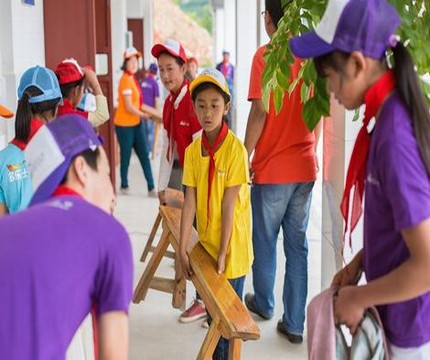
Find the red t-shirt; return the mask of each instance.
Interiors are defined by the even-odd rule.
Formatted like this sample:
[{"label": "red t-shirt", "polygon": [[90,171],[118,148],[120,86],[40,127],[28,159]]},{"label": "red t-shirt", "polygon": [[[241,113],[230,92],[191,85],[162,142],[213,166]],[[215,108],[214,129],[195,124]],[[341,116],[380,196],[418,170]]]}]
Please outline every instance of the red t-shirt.
[{"label": "red t-shirt", "polygon": [[[272,97],[264,128],[257,144],[252,162],[252,168],[255,172],[254,181],[260,184],[273,184],[314,181],[316,179],[315,146],[315,135],[307,129],[302,117],[303,105],[300,94],[300,86],[298,85],[290,96],[286,93],[284,97],[282,109],[277,115]],[[254,56],[251,71],[248,100],[262,99],[262,77],[265,65],[264,54],[266,50],[266,45],[259,48]],[[297,59],[291,68],[291,80],[297,77],[301,62]]]},{"label": "red t-shirt", "polygon": [[181,167],[183,168],[185,149],[193,140],[193,134],[201,130],[201,127],[196,115],[195,115],[187,82],[184,82],[179,92],[175,94],[171,93],[166,99],[163,110],[163,124],[168,134],[169,139],[173,140],[176,146]]},{"label": "red t-shirt", "polygon": [[78,109],[73,107],[72,103],[67,99],[63,99],[63,105],[61,105],[58,107],[58,111],[57,116],[59,116],[67,114],[78,114],[82,116],[87,119],[88,119],[88,112],[82,111]]}]

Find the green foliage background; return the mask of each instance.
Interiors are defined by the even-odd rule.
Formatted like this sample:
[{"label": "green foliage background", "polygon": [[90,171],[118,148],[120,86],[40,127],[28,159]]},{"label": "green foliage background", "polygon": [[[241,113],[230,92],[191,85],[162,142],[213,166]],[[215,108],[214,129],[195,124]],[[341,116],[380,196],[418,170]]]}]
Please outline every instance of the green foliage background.
[{"label": "green foliage background", "polygon": [[[289,84],[290,66],[294,60],[288,44],[289,34],[298,34],[306,32],[312,29],[319,23],[327,4],[328,0],[282,0],[286,12],[278,25],[278,30],[272,37],[266,56],[267,65],[263,77],[263,96],[264,104],[268,107],[270,94],[273,92],[275,106],[278,112],[281,108],[285,91],[291,92],[302,78],[303,82],[301,96],[304,103],[304,119],[309,129],[313,129],[318,123],[322,116],[329,115],[330,105],[325,80],[318,78],[313,65],[309,60],[304,62],[300,71],[299,77],[293,84]],[[430,43],[429,39],[430,31],[430,0],[388,0],[397,10],[403,22],[397,32],[403,43],[407,45],[415,60],[419,74],[430,73]],[[430,86],[422,81],[423,90],[430,95]],[[312,97],[312,87],[314,89]]]},{"label": "green foliage background", "polygon": [[213,32],[213,18],[211,2],[210,0],[173,0],[178,4],[182,10],[201,26],[207,30],[211,35]]}]

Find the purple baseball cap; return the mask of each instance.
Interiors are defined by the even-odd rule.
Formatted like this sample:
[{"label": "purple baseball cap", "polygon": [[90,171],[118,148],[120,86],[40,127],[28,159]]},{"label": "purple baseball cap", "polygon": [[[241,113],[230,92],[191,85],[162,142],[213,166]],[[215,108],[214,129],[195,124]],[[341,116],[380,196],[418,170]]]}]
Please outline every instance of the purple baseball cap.
[{"label": "purple baseball cap", "polygon": [[87,119],[77,114],[67,114],[57,118],[56,120],[42,127],[33,137],[28,144],[25,150],[25,157],[28,165],[32,180],[34,193],[30,203],[32,205],[42,202],[50,198],[55,190],[61,183],[65,176],[74,157],[86,150],[90,149],[94,151],[103,143],[94,131]]},{"label": "purple baseball cap", "polygon": [[329,0],[326,10],[320,22],[314,30],[301,35],[293,37],[290,41],[290,47],[294,55],[301,58],[315,58],[332,52],[338,50],[349,53],[356,51],[360,51],[366,56],[377,59],[381,59],[390,45],[390,39],[400,24],[401,21],[395,9],[385,0]]}]

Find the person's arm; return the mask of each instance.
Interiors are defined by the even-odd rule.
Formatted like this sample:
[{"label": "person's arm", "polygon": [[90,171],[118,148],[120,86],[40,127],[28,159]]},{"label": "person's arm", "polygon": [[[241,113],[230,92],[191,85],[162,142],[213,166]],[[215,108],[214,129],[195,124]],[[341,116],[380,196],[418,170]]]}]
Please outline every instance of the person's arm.
[{"label": "person's arm", "polygon": [[158,183],[158,194],[159,200],[162,205],[167,203],[166,201],[165,190],[168,186],[170,178],[172,171],[173,163],[173,159],[167,160],[167,156],[169,144],[169,139],[166,131],[163,127],[162,132],[162,148],[160,156],[160,163]]},{"label": "person's arm", "polygon": [[129,343],[128,317],[126,313],[122,311],[113,311],[101,314],[98,321],[99,343],[99,360],[126,360],[128,357],[128,341]]},{"label": "person's arm", "polygon": [[179,239],[180,253],[180,257],[182,269],[186,278],[189,280],[193,272],[189,262],[189,258],[187,252],[191,234],[193,222],[195,217],[196,209],[196,188],[194,187],[187,186],[183,205],[181,215],[180,240]]},{"label": "person's arm", "polygon": [[150,119],[157,122],[162,122],[162,113],[157,109],[151,106],[144,104],[141,106],[141,110],[149,115]]},{"label": "person's arm", "polygon": [[234,213],[234,209],[240,189],[242,185],[238,185],[236,186],[228,187],[225,191],[223,196],[222,205],[222,214],[221,239],[220,248],[217,261],[218,273],[220,274],[224,272],[225,268],[225,264],[226,256],[231,237],[233,227]]},{"label": "person's arm", "polygon": [[389,273],[362,286],[347,286],[340,289],[338,296],[335,302],[335,318],[338,323],[342,323],[349,327],[351,332],[355,333],[357,327],[363,315],[364,310],[370,306],[395,303],[409,300],[419,296],[426,292],[430,291],[430,218],[407,230],[401,231],[410,254],[410,257],[398,267]]},{"label": "person's arm", "polygon": [[92,111],[88,112],[88,120],[91,124],[93,127],[97,127],[101,125],[106,122],[109,118],[109,112],[108,107],[107,100],[105,96],[101,94],[95,96],[96,106],[96,107],[95,111]]},{"label": "person's arm", "polygon": [[133,107],[132,100],[132,96],[128,94],[123,94],[124,103],[126,111],[133,115],[136,115],[140,117],[148,117],[148,114],[140,110],[134,106]]},{"label": "person's arm", "polygon": [[85,67],[81,70],[83,70],[85,77],[85,81],[87,85],[91,90],[92,94],[96,96],[99,95],[103,95],[103,93],[99,82],[96,73],[91,69],[87,67]]},{"label": "person's arm", "polygon": [[266,119],[267,114],[264,108],[263,102],[259,99],[253,99],[252,102],[251,107],[248,118],[244,143],[246,149],[248,153],[248,157],[250,157],[256,146],[263,131]]}]

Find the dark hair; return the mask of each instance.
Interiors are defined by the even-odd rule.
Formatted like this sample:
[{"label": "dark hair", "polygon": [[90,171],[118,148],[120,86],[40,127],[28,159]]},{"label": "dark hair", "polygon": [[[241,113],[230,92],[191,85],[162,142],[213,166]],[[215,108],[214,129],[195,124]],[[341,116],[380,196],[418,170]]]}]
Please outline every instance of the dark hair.
[{"label": "dark hair", "polygon": [[[424,95],[421,90],[413,59],[408,51],[400,41],[392,50],[394,62],[393,71],[395,78],[397,91],[411,113],[414,131],[420,152],[426,166],[428,172],[430,173],[430,116],[428,104]],[[342,74],[343,72],[343,64],[349,59],[350,54],[338,51],[328,54],[314,59],[314,65],[319,76],[326,77],[325,70],[328,66]]]},{"label": "dark hair", "polygon": [[173,55],[167,51],[163,51],[161,52],[160,52],[157,58],[158,60],[158,58],[161,54],[165,54],[170,56],[174,58],[177,64],[181,67],[186,63],[179,57],[177,57]]},{"label": "dark hair", "polygon": [[209,82],[204,82],[200,84],[192,91],[192,93],[191,98],[194,103],[196,99],[198,94],[203,91],[208,89],[211,88],[215,89],[223,98],[226,104],[230,102],[230,96],[220,88],[214,84]]},{"label": "dark hair", "polygon": [[85,78],[84,76],[83,78],[77,81],[61,85],[60,86],[61,92],[63,96],[63,98],[65,98],[69,97],[70,93],[74,88],[82,86],[84,82]]},{"label": "dark hair", "polygon": [[51,111],[51,116],[54,117],[58,105],[61,100],[61,98],[49,100],[31,104],[29,101],[31,97],[36,96],[44,94],[40,89],[34,86],[29,86],[24,92],[21,98],[18,102],[15,124],[15,135],[16,139],[27,143],[30,133],[30,123],[35,114],[42,114],[47,111]]},{"label": "dark hair", "polygon": [[428,104],[424,95],[421,90],[413,59],[409,52],[399,40],[395,48],[392,49],[394,62],[393,70],[396,82],[396,87],[399,93],[412,115],[414,132],[417,140],[420,151],[428,172],[430,173],[430,116]]},{"label": "dark hair", "polygon": [[[85,161],[92,170],[97,171],[98,167],[98,160],[100,156],[100,149],[98,146],[95,150],[87,149],[73,157],[71,164],[72,164],[75,159],[79,156],[83,157]],[[67,180],[67,176],[68,172],[66,172],[66,173],[60,184],[64,184]]]},{"label": "dark hair", "polygon": [[[265,0],[265,8],[266,10],[269,14],[274,24],[277,26],[277,25],[284,14],[284,9],[282,5],[282,0]],[[288,1],[286,5],[287,6],[291,1]]]}]

